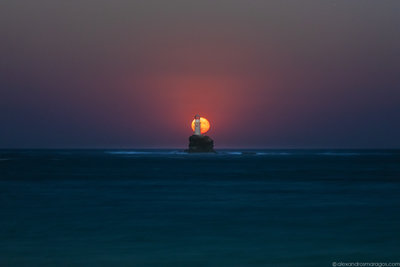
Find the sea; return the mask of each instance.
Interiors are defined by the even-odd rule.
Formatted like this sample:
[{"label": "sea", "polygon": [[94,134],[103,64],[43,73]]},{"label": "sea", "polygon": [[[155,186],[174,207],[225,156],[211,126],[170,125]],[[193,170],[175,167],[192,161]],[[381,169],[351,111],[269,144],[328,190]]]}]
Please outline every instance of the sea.
[{"label": "sea", "polygon": [[358,266],[344,264],[357,263],[400,263],[400,150],[221,150],[214,154],[188,154],[180,150],[97,149],[93,150],[0,150],[0,266],[239,266]]}]

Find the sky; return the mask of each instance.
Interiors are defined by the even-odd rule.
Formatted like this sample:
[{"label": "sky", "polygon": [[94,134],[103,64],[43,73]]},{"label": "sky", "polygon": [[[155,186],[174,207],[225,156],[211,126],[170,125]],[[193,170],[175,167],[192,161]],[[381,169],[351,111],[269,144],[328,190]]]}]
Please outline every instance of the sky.
[{"label": "sky", "polygon": [[205,117],[211,122],[211,129],[207,134],[214,139],[216,148],[400,148],[400,1],[345,0],[341,1],[315,0],[290,1],[240,0],[205,0],[199,1],[179,0],[78,0],[65,1],[43,0],[2,0],[0,6],[0,148],[185,148],[192,133],[190,125],[195,113]]}]

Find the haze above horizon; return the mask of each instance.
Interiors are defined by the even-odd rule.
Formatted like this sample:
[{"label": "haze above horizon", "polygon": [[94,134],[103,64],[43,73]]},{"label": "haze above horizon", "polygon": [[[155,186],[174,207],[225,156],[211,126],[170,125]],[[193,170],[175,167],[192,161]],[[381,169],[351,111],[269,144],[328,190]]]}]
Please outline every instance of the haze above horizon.
[{"label": "haze above horizon", "polygon": [[212,127],[208,133],[214,140],[216,149],[241,147],[262,148],[400,148],[400,1],[246,1],[242,0],[168,1],[105,1],[77,1],[57,2],[48,0],[28,1],[16,1],[6,0],[1,3],[0,44],[0,148],[141,148],[186,147],[192,131],[190,125],[194,114],[200,114],[210,120]]}]

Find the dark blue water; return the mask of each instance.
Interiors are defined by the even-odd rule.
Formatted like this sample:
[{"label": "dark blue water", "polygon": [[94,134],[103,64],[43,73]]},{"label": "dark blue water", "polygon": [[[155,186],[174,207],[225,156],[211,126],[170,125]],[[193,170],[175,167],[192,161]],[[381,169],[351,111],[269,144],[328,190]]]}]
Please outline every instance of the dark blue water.
[{"label": "dark blue water", "polygon": [[243,155],[238,151],[225,151],[215,155],[189,155],[175,151],[59,150],[9,151],[3,150],[0,155],[0,266],[331,266],[332,262],[400,262],[400,150],[267,150]]}]

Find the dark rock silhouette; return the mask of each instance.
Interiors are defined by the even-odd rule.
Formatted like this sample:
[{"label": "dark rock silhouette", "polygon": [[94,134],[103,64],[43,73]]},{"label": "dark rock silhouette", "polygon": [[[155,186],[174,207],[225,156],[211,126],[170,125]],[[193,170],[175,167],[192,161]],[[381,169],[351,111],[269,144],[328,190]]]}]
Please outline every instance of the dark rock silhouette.
[{"label": "dark rock silhouette", "polygon": [[193,153],[215,153],[215,150],[213,149],[214,145],[214,141],[208,136],[198,135],[193,135],[189,137],[189,149],[185,150],[186,152]]}]

